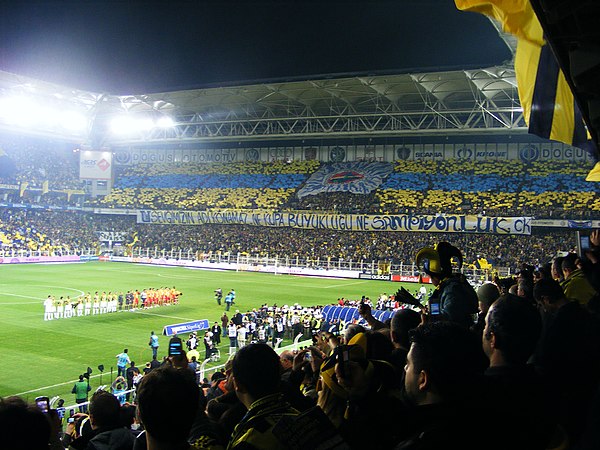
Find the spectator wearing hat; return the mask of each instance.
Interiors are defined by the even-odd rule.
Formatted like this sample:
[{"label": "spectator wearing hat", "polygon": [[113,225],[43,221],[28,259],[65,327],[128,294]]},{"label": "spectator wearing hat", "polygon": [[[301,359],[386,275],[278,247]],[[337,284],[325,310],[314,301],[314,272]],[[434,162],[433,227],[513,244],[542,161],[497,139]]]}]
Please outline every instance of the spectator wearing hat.
[{"label": "spectator wearing hat", "polygon": [[228,391],[226,386],[227,382],[227,376],[222,372],[218,371],[213,373],[210,380],[210,386],[206,392],[206,396],[207,402],[222,395],[227,393]]},{"label": "spectator wearing hat", "polygon": [[[430,276],[435,289],[429,299],[429,304],[438,303],[441,318],[458,323],[468,328],[474,324],[474,317],[478,311],[478,301],[477,294],[462,274],[452,272],[452,258],[457,259],[459,268],[462,268],[463,257],[459,249],[446,242],[440,242],[433,248],[424,248],[419,251],[416,257],[417,265]],[[430,315],[436,312],[430,309]]]}]

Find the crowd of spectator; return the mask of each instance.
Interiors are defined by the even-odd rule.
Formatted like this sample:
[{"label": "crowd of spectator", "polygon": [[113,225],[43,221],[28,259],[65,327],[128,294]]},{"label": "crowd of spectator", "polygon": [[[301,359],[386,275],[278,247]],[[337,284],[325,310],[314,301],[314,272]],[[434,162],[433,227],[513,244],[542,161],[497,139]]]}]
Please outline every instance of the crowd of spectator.
[{"label": "crowd of spectator", "polygon": [[0,189],[0,199],[14,203],[34,203],[44,205],[66,205],[162,209],[250,208],[277,210],[315,210],[348,213],[414,213],[418,214],[469,213],[501,216],[528,215],[540,218],[586,219],[600,209],[600,202],[593,184],[584,181],[588,168],[578,162],[560,161],[543,161],[528,163],[517,161],[478,161],[452,160],[423,162],[399,160],[393,163],[395,171],[370,195],[335,193],[312,195],[299,199],[295,194],[303,184],[323,164],[317,161],[293,161],[217,163],[148,163],[125,166],[115,165],[114,188],[108,196],[95,198],[71,192],[85,192],[84,183],[79,180],[78,152],[72,145],[40,139],[0,136],[1,159],[0,184],[18,187]]},{"label": "crowd of spectator", "polygon": [[[100,249],[97,232],[112,231],[123,232],[127,238],[125,245],[133,241],[132,236],[138,236],[135,244],[139,253],[144,254],[141,249],[147,249],[151,252],[161,251],[199,255],[209,258],[213,255],[245,255],[319,261],[323,262],[353,261],[357,262],[388,261],[394,263],[412,264],[417,251],[431,242],[433,238],[432,233],[404,232],[364,232],[350,233],[341,231],[260,227],[245,225],[208,224],[196,226],[151,225],[137,224],[135,216],[109,215],[75,212],[14,209],[1,209],[0,214],[0,242],[5,253],[17,250],[60,252],[75,252],[90,249]],[[565,252],[576,249],[576,240],[574,231],[535,228],[531,236],[480,234],[436,234],[436,236],[455,243],[464,250],[465,260],[470,264],[483,257],[495,266],[516,268],[522,261],[530,261],[537,265],[543,264],[555,256],[557,250]]]},{"label": "crowd of spectator", "polygon": [[49,189],[81,189],[84,185],[79,179],[79,154],[72,144],[45,139],[0,135],[0,150],[2,150],[2,167],[0,171],[0,184],[20,185],[23,181],[27,183],[29,188],[42,188],[44,182],[48,182]]},{"label": "crowd of spectator", "polygon": [[[590,450],[598,448],[600,437],[597,424],[600,399],[600,230],[591,234],[592,248],[582,254],[570,253],[538,268],[524,263],[515,277],[498,279],[474,289],[463,285],[479,303],[478,313],[465,324],[454,316],[466,296],[452,296],[450,279],[462,284],[460,273],[451,273],[450,260],[442,254],[442,243],[436,246],[438,265],[421,262],[437,288],[430,294],[429,302],[440,301],[440,312],[434,315],[432,307],[396,308],[390,319],[383,322],[374,317],[368,301],[353,302],[364,322],[341,323],[324,318],[321,307],[269,306],[221,318],[222,328],[217,321],[209,333],[227,339],[234,349],[223,369],[200,381],[194,376],[198,362],[183,351],[165,358],[162,364],[155,359],[142,372],[131,370],[138,377],[134,395],[122,403],[107,391],[98,391],[92,396],[88,413],[76,413],[64,429],[56,409],[45,414],[17,397],[0,399],[0,447],[16,449],[167,449],[330,449],[367,448],[417,450],[448,448],[477,449],[559,449]],[[312,343],[298,350],[276,351],[279,337],[283,337],[289,320],[292,336],[303,333]]]},{"label": "crowd of spectator", "polygon": [[461,160],[448,160],[425,164],[411,161],[396,161],[393,173],[371,195],[359,195],[347,193],[332,193],[312,195],[299,200],[294,194],[319,166],[312,161],[275,164],[276,173],[270,163],[237,163],[230,166],[222,164],[213,167],[199,164],[189,166],[159,164],[134,166],[123,169],[116,178],[116,190],[98,203],[109,206],[177,208],[182,209],[235,208],[264,208],[336,211],[346,213],[401,213],[434,214],[443,212],[484,213],[491,215],[532,215],[537,217],[572,218],[589,217],[592,211],[600,211],[600,204],[593,185],[585,182],[586,168],[574,162],[548,161],[531,163],[492,161],[474,163]]}]

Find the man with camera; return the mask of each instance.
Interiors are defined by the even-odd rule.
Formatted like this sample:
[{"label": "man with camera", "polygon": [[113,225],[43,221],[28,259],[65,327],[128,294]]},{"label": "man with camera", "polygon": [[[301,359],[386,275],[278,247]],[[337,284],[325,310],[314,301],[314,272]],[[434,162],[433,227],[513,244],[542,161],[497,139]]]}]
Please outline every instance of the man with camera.
[{"label": "man with camera", "polygon": [[222,290],[221,288],[217,288],[214,292],[215,292],[215,298],[219,306],[221,305],[221,301],[223,296]]},{"label": "man with camera", "polygon": [[[73,387],[71,393],[75,395],[75,399],[76,403],[80,405],[79,408],[79,412],[83,413],[87,413],[87,406],[88,394],[91,390],[89,382],[89,373],[85,373],[79,376],[79,381],[76,382]],[[84,378],[88,380],[84,381]]]},{"label": "man with camera", "polygon": [[[426,310],[430,318],[449,320],[460,324],[468,328],[474,324],[475,316],[478,312],[478,295],[462,273],[453,273],[452,264],[453,259],[457,260],[459,270],[462,266],[463,258],[459,249],[446,242],[440,242],[432,248],[427,247],[420,250],[416,257],[416,264],[430,277],[435,289],[429,298]],[[408,298],[397,294],[397,301],[414,304],[414,297]]]}]

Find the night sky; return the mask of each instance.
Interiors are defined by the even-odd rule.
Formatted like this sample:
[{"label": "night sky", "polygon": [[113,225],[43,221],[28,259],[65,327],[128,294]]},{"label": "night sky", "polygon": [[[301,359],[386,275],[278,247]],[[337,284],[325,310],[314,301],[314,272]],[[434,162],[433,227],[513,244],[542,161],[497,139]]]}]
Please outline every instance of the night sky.
[{"label": "night sky", "polygon": [[138,94],[262,80],[298,79],[329,74],[397,72],[483,67],[500,64],[510,59],[510,53],[485,16],[457,11],[452,0],[421,1],[417,0],[332,2],[328,1],[152,1],[141,2],[117,1],[51,1],[5,0],[0,5],[0,70],[6,71],[86,90],[116,94]]}]

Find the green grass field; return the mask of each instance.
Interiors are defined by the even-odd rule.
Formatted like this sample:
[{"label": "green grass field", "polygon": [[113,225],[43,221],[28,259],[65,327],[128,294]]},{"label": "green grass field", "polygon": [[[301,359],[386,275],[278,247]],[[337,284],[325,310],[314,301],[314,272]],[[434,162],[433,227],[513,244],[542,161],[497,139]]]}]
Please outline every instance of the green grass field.
[{"label": "green grass field", "polygon": [[[305,306],[333,304],[341,295],[354,300],[365,294],[375,300],[382,292],[393,293],[400,287],[398,283],[364,280],[349,280],[314,278],[244,272],[204,271],[175,267],[156,267],[123,263],[94,262],[81,264],[27,265],[2,265],[0,288],[0,354],[4,357],[0,367],[0,396],[19,395],[29,400],[39,395],[61,396],[67,405],[74,403],[74,397],[70,392],[73,383],[88,366],[93,369],[91,384],[93,389],[102,384],[110,383],[112,366],[116,377],[116,355],[126,348],[137,365],[143,367],[151,358],[151,351],[148,345],[149,333],[153,330],[160,335],[164,325],[203,319],[218,320],[225,308],[216,304],[213,292],[219,286],[225,292],[234,287],[236,291],[236,308],[242,312],[265,303],[282,305],[298,303]],[[43,300],[49,295],[74,297],[89,291],[123,291],[173,285],[183,293],[179,304],[146,310],[44,321]],[[166,353],[168,340],[164,336],[160,338],[159,359]],[[221,342],[221,363],[226,360],[228,344]],[[105,368],[101,381],[97,366],[103,364]],[[203,355],[203,347],[201,343],[199,349]]]}]

